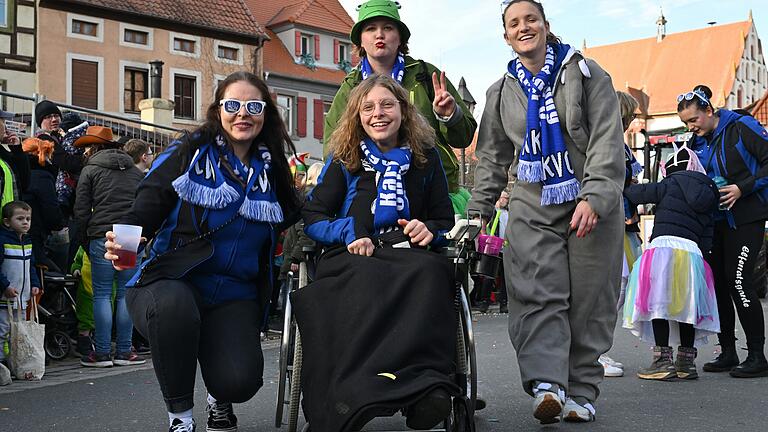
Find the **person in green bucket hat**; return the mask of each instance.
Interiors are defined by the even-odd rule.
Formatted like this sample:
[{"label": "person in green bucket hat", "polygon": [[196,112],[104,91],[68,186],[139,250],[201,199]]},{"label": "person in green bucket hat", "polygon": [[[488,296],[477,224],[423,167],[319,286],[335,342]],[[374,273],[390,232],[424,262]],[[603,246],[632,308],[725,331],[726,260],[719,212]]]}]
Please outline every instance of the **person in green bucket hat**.
[{"label": "person in green bucket hat", "polygon": [[400,19],[398,2],[387,0],[370,0],[358,6],[358,18],[350,33],[350,37],[362,62],[345,77],[325,119],[324,138],[324,156],[327,156],[327,144],[347,104],[350,91],[363,80],[373,74],[390,75],[409,92],[410,100],[436,132],[438,149],[448,182],[450,196],[455,214],[464,214],[470,193],[459,184],[459,163],[451,148],[463,148],[469,146],[478,124],[452,84],[441,71],[431,64],[408,56],[408,43],[411,33],[407,26]]}]

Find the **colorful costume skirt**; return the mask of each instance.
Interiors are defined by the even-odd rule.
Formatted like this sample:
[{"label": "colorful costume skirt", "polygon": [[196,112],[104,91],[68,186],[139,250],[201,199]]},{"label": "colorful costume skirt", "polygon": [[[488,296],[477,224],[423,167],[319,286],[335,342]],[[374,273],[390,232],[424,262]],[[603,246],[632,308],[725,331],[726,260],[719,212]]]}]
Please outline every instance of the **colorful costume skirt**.
[{"label": "colorful costume skirt", "polygon": [[621,313],[625,302],[626,294],[626,288],[628,283],[629,277],[635,262],[640,256],[642,252],[642,242],[638,233],[634,232],[625,232],[624,237],[624,254],[622,262],[623,266],[621,280],[621,289],[617,306],[617,310]]},{"label": "colorful costume skirt", "polygon": [[[639,259],[635,262],[630,275],[623,312],[623,327],[629,329],[643,341],[654,344],[654,338],[651,320],[660,319],[692,324],[695,329],[695,345],[706,344],[708,335],[719,333],[720,327],[712,272],[695,242],[675,236],[661,236],[654,239]],[[669,342],[672,346],[680,342],[678,326],[671,325]]]}]

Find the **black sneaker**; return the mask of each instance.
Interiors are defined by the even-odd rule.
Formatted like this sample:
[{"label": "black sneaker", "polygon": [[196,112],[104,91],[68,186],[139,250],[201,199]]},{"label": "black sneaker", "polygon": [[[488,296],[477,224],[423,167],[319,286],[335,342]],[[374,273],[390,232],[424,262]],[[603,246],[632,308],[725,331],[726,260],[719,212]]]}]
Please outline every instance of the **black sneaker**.
[{"label": "black sneaker", "polygon": [[707,372],[727,372],[739,365],[739,359],[735,347],[731,348],[723,348],[720,354],[713,360],[704,364],[702,369]]},{"label": "black sneaker", "polygon": [[92,351],[94,350],[93,342],[90,335],[78,335],[76,348],[76,352],[82,356],[85,357]]},{"label": "black sneaker", "polygon": [[235,432],[238,430],[237,425],[237,418],[234,414],[232,404],[230,403],[225,403],[217,402],[213,404],[208,404],[206,410],[208,414],[207,427],[207,432]]},{"label": "black sneaker", "polygon": [[408,406],[406,424],[408,428],[419,430],[427,430],[432,428],[439,423],[443,421],[450,415],[451,409],[451,399],[449,394],[443,388],[435,388],[409,407]]},{"label": "black sneaker", "polygon": [[733,368],[729,373],[732,377],[739,378],[747,378],[768,377],[768,362],[762,351],[762,346],[759,351],[755,350],[750,350],[747,357],[744,362]]},{"label": "black sneaker", "polygon": [[87,367],[91,367],[102,368],[111,367],[114,365],[112,359],[111,354],[108,353],[104,354],[99,354],[92,350],[88,355],[82,357],[80,362],[82,366]]},{"label": "black sneaker", "polygon": [[194,419],[189,423],[185,424],[181,419],[175,418],[170,425],[169,432],[195,432],[196,428]]}]

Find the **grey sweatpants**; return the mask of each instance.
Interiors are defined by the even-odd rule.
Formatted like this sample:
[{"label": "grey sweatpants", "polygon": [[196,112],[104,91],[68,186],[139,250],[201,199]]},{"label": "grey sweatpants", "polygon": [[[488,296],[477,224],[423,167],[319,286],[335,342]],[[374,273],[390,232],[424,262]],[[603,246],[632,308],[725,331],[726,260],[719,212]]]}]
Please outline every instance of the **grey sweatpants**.
[{"label": "grey sweatpants", "polygon": [[610,349],[617,315],[616,305],[620,284],[622,263],[623,215],[619,203],[607,214],[601,215],[595,228],[585,238],[577,238],[575,230],[569,233],[569,223],[576,205],[574,202],[544,207],[540,205],[540,186],[519,183],[513,188],[509,206],[509,223],[506,235],[508,245],[504,252],[504,266],[509,299],[509,334],[516,351],[524,389],[531,395],[534,381],[558,384],[572,397],[579,396],[595,402],[599,394],[598,384],[603,380],[603,368],[598,362],[598,357]]}]

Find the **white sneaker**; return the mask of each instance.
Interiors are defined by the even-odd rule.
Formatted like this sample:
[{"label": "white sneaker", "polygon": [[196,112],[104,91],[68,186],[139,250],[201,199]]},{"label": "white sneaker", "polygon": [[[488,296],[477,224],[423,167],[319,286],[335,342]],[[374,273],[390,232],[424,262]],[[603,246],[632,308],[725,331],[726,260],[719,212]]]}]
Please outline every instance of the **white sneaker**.
[{"label": "white sneaker", "polygon": [[563,408],[564,393],[555,386],[548,383],[537,383],[534,387],[534,391],[533,414],[535,418],[539,420],[541,424],[550,424],[559,422]]},{"label": "white sneaker", "polygon": [[185,422],[178,418],[174,418],[170,426],[169,432],[196,432],[196,425],[194,419],[189,422]]},{"label": "white sneaker", "polygon": [[604,369],[604,377],[619,377],[623,376],[624,372],[623,369],[607,363],[600,362],[602,365]]},{"label": "white sneaker", "polygon": [[595,420],[595,408],[591,403],[587,403],[583,406],[578,404],[572,398],[568,398],[563,409],[563,417],[565,422],[591,422]]},{"label": "white sneaker", "polygon": [[605,355],[601,355],[598,361],[603,365],[608,364],[617,368],[622,369],[624,368],[623,364],[619,362],[604,354]]}]

